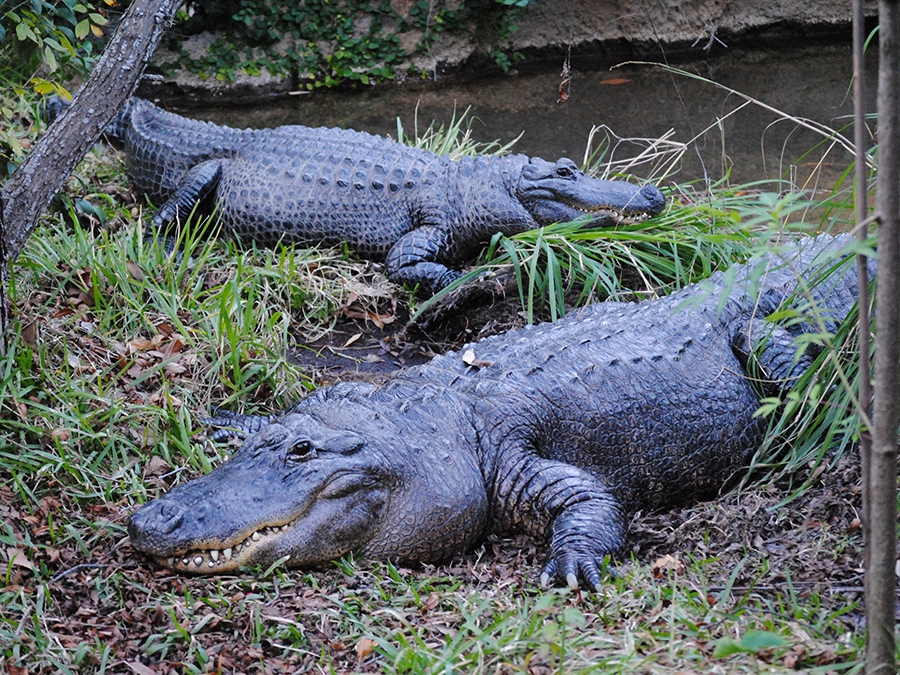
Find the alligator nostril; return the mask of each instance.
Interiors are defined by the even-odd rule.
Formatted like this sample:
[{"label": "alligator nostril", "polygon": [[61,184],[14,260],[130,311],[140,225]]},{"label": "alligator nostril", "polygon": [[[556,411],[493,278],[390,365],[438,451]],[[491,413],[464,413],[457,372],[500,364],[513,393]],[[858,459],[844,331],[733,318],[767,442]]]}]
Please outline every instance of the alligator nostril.
[{"label": "alligator nostril", "polygon": [[646,184],[640,189],[639,193],[649,204],[648,212],[654,215],[660,213],[665,205],[665,197],[657,187],[650,184]]},{"label": "alligator nostril", "polygon": [[136,534],[145,536],[154,531],[161,534],[168,534],[180,527],[184,519],[184,510],[176,504],[160,500],[149,503],[138,509],[131,517],[129,523],[129,530]]},{"label": "alligator nostril", "polygon": [[170,533],[182,524],[184,517],[184,511],[178,504],[162,503],[160,510],[160,516],[163,522],[159,523],[163,526],[165,533]]}]

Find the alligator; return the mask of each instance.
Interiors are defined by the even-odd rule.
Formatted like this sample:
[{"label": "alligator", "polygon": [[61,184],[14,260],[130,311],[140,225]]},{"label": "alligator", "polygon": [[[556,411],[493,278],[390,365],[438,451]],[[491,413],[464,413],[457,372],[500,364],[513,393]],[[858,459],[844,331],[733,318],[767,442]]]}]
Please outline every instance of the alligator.
[{"label": "alligator", "polygon": [[[128,526],[132,545],[165,566],[187,573],[215,573],[284,559],[289,566],[317,567],[348,553],[403,562],[438,562],[468,551],[489,532],[523,531],[549,540],[549,559],[540,580],[598,588],[607,561],[625,542],[627,514],[713,497],[741,475],[764,436],[768,422],[757,414],[762,393],[784,393],[813,363],[812,341],[794,340],[802,332],[834,331],[856,302],[856,266],[847,264],[849,235],[833,238],[823,235],[764,254],[668,296],[636,303],[605,302],[586,307],[554,323],[528,327],[479,341],[397,374],[383,384],[347,382],[321,388],[284,413],[272,417],[217,413],[211,421],[219,433],[244,432],[250,436],[231,458],[210,473],[178,487],[132,513]],[[785,308],[807,308],[813,302],[818,321],[786,321]]]},{"label": "alligator", "polygon": [[[457,161],[367,133],[350,130],[285,126],[269,129],[235,129],[168,113],[146,100],[132,98],[104,134],[113,144],[125,148],[128,177],[137,191],[159,207],[151,222],[156,233],[182,221],[197,207],[216,214],[224,232],[256,245],[309,244],[346,245],[361,257],[383,262],[389,279],[421,289],[424,294],[437,292],[462,275],[458,268],[497,232],[510,235],[558,222],[582,220],[598,226],[661,214],[666,199],[654,185],[635,186],[625,181],[600,180],[587,176],[567,157],[553,163],[523,155],[470,157]],[[48,105],[50,117],[58,115],[66,106],[59,98]]]}]

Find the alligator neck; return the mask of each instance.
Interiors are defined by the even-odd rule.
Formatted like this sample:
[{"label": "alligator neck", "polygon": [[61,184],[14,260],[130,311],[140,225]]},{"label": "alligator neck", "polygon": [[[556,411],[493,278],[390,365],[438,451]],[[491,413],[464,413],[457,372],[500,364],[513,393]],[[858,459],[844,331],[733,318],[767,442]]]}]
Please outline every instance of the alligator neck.
[{"label": "alligator neck", "polygon": [[517,198],[515,188],[524,165],[529,161],[523,154],[505,157],[480,156],[449,163],[447,170],[447,179],[440,189],[441,210],[445,210],[448,203],[452,206],[456,222],[464,225],[467,241],[472,245],[456,252],[456,258],[465,259],[498,232],[510,236],[539,226]]}]

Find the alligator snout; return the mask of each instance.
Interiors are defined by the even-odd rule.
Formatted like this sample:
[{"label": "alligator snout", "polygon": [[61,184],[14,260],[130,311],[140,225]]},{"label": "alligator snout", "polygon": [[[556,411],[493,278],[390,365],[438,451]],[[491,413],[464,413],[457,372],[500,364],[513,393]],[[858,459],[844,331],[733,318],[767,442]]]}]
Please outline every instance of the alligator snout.
[{"label": "alligator snout", "polygon": [[652,216],[660,214],[663,210],[665,206],[665,198],[661,191],[654,185],[650,184],[646,184],[638,192],[641,202],[637,204],[638,210]]},{"label": "alligator snout", "polygon": [[159,499],[146,504],[133,513],[128,522],[128,532],[134,546],[140,550],[149,551],[156,550],[159,546],[157,542],[162,540],[182,526],[186,512],[182,505],[165,499]]}]

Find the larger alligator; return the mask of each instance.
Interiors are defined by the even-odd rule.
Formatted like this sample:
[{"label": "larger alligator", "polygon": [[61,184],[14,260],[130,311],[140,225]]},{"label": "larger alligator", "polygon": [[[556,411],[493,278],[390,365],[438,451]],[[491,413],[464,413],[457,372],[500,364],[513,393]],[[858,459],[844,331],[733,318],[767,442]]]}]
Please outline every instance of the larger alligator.
[{"label": "larger alligator", "polygon": [[[272,129],[240,130],[177,116],[141,99],[130,100],[107,131],[106,138],[125,147],[128,175],[136,190],[160,206],[152,222],[159,231],[186,218],[199,203],[217,214],[224,231],[261,246],[278,244],[346,244],[360,256],[383,262],[392,281],[419,287],[422,291],[434,293],[461,276],[457,268],[497,232],[510,235],[545,225],[582,219],[600,224],[659,214],[666,200],[655,186],[637,187],[623,181],[598,180],[585,175],[571,160],[563,158],[554,163],[525,156],[481,156],[458,161],[370,134],[349,130],[284,126]],[[58,101],[50,106],[54,116],[65,106]]]},{"label": "larger alligator", "polygon": [[[638,303],[599,303],[559,321],[492,337],[400,373],[383,385],[344,383],[318,390],[282,416],[272,418],[221,414],[214,422],[253,434],[229,461],[207,474],[138,509],[131,517],[128,528],[133,546],[180,572],[215,573],[251,563],[269,564],[283,557],[290,566],[317,566],[350,552],[403,561],[439,561],[468,550],[489,531],[521,530],[550,539],[550,555],[541,579],[577,584],[579,577],[596,588],[605,558],[624,544],[626,515],[634,509],[652,509],[714,495],[742,471],[763,437],[767,422],[756,414],[760,396],[747,369],[769,390],[784,391],[811,365],[812,353],[797,349],[794,337],[801,331],[833,330],[855,304],[857,278],[840,249],[851,239],[822,237],[761,257],[664,298]],[[824,325],[767,322],[773,312],[811,302]]]}]

